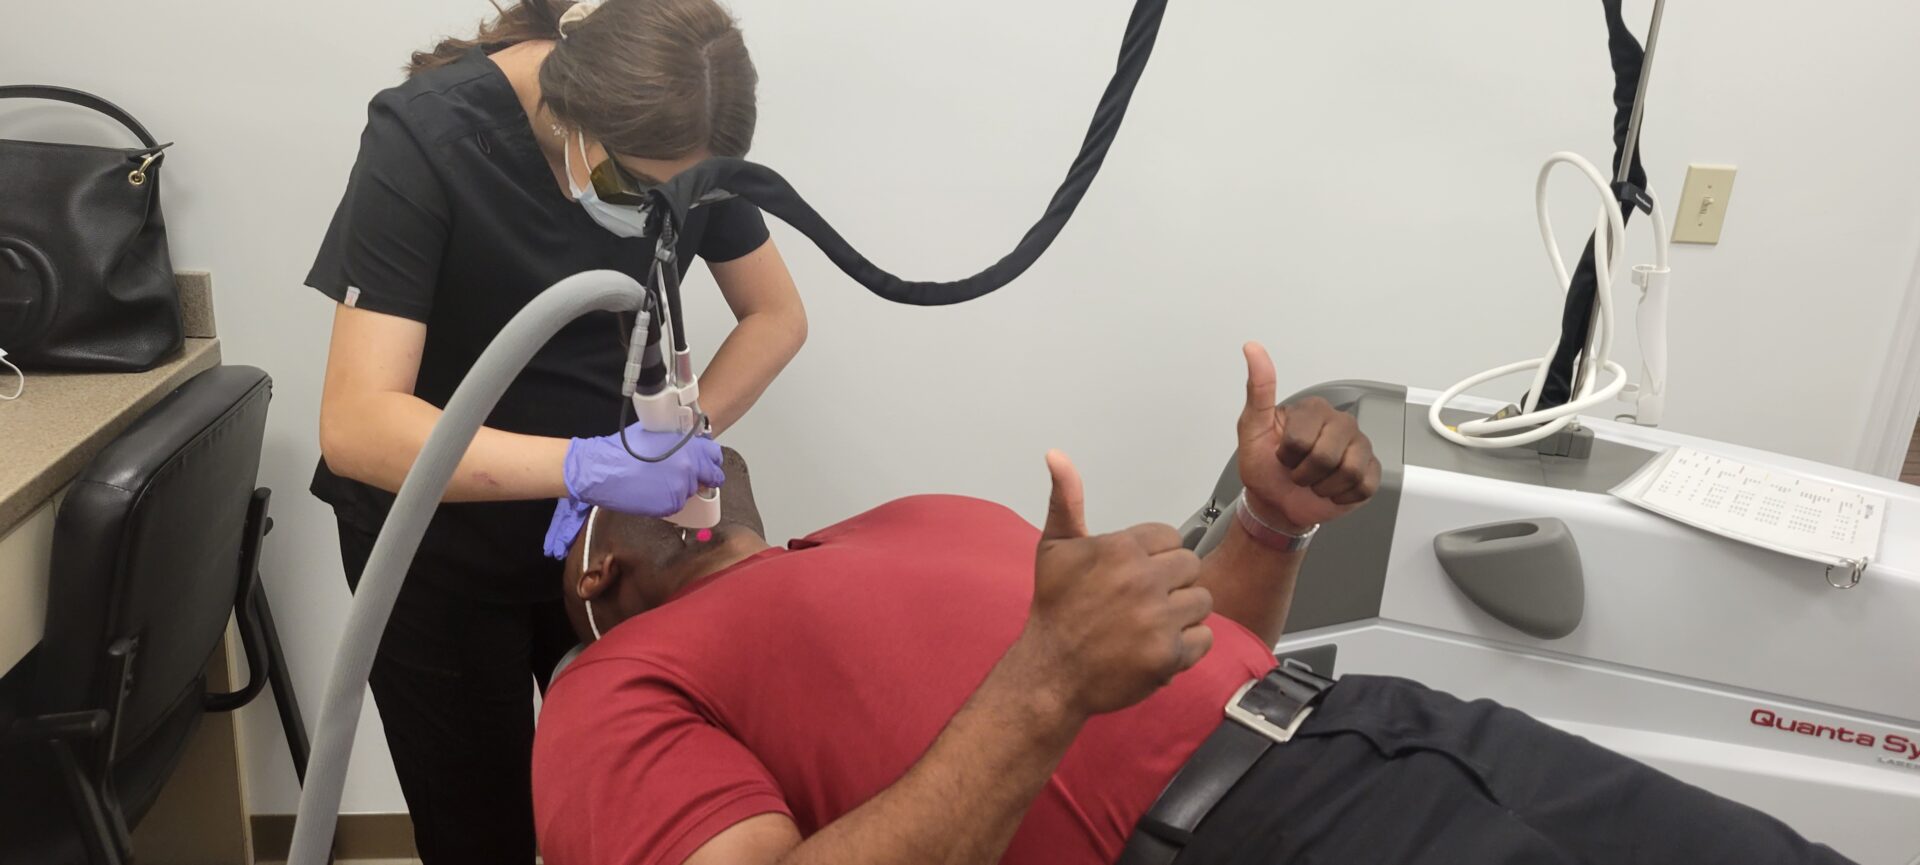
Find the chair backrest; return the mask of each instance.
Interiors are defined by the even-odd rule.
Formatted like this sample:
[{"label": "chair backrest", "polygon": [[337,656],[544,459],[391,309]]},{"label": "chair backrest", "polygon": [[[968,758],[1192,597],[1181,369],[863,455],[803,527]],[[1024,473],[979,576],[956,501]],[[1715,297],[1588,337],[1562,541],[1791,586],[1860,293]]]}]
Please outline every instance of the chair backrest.
[{"label": "chair backrest", "polygon": [[[226,628],[242,580],[241,548],[262,445],[272,381],[262,370],[226,365],[200,374],[163,399],[102,451],[73,483],[56,516],[45,634],[38,650],[30,711],[45,713],[117,708],[116,769],[130,820],[141,812],[171,768],[204,707],[205,669]],[[135,641],[131,681],[124,697],[118,694],[120,669],[108,659],[108,647],[128,637]],[[120,759],[147,764],[146,777],[122,778]]]}]

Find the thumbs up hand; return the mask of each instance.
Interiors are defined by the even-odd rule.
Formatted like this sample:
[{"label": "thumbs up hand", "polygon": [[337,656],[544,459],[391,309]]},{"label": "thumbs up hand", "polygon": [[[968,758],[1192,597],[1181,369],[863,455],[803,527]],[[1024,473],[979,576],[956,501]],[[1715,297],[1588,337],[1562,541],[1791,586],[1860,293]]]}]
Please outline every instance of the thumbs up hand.
[{"label": "thumbs up hand", "polygon": [[1204,622],[1213,607],[1210,593],[1195,584],[1200,575],[1200,560],[1183,546],[1176,530],[1165,524],[1145,524],[1112,534],[1090,535],[1085,524],[1083,482],[1066,455],[1053,451],[1046,457],[1052,478],[1052,493],[1036,556],[1034,595],[1027,625],[1006,659],[1022,665],[1034,686],[1050,689],[1069,710],[1084,716],[1114,711],[1141,701],[1203,657],[1212,644],[1213,634]]},{"label": "thumbs up hand", "polygon": [[1254,342],[1242,347],[1248,367],[1247,396],[1237,427],[1239,441],[1238,468],[1250,506],[1259,520],[1278,529],[1297,533],[1352,512],[1372,497],[1380,485],[1382,466],[1353,415],[1338,410],[1322,398],[1312,397],[1276,408],[1276,369],[1265,348]]}]

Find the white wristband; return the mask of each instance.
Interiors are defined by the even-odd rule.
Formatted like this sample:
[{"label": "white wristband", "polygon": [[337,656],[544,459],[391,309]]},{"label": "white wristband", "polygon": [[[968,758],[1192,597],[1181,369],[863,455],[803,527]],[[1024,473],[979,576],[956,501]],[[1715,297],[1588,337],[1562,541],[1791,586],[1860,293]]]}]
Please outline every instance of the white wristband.
[{"label": "white wristband", "polygon": [[1319,528],[1317,524],[1298,534],[1273,527],[1253,512],[1243,489],[1234,506],[1238,523],[1253,539],[1265,546],[1280,552],[1296,552],[1306,549]]}]

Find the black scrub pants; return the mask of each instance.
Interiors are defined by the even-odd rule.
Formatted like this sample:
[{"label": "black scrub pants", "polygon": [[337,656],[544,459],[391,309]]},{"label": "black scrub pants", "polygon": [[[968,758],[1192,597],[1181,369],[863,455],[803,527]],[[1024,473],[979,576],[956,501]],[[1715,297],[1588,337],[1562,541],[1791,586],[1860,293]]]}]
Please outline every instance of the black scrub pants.
[{"label": "black scrub pants", "polygon": [[[416,847],[423,865],[531,865],[536,849],[531,795],[530,764],[534,727],[533,684],[543,689],[556,663],[576,642],[559,599],[534,603],[488,603],[443,588],[474,577],[467,566],[456,568],[423,552],[413,563],[377,652],[370,683],[414,829]],[[343,522],[338,525],[348,585],[357,588],[376,536]],[[525,575],[528,580],[557,580],[558,562],[551,569]]]},{"label": "black scrub pants", "polygon": [[1849,862],[1826,847],[1810,843],[1779,821],[1487,700],[1466,702],[1403,679],[1350,675],[1341,679],[1291,742],[1271,749],[1199,826],[1178,864],[1227,865],[1391,865],[1395,863],[1459,863],[1463,865],[1642,865],[1762,865]]}]

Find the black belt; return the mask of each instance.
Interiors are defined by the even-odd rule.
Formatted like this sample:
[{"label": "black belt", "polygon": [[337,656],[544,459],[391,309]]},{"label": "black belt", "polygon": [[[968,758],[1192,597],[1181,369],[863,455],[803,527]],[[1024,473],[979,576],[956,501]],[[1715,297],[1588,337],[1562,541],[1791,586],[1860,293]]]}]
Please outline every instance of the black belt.
[{"label": "black belt", "polygon": [[1167,786],[1151,809],[1141,818],[1115,865],[1171,865],[1189,844],[1198,825],[1272,746],[1289,741],[1333,681],[1315,674],[1307,666],[1289,658],[1260,679],[1250,681],[1230,698],[1225,707],[1226,720],[1207,738]]}]

